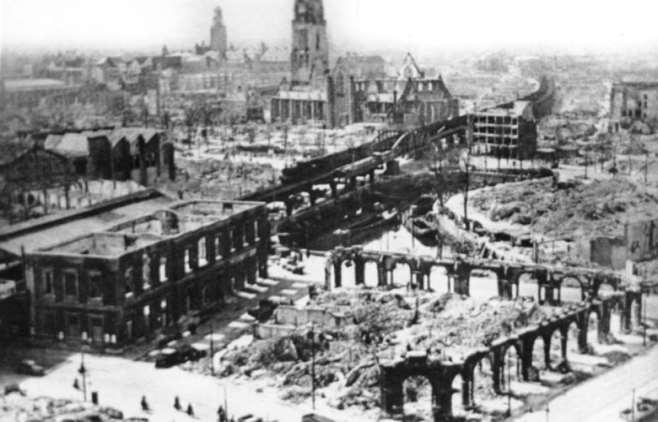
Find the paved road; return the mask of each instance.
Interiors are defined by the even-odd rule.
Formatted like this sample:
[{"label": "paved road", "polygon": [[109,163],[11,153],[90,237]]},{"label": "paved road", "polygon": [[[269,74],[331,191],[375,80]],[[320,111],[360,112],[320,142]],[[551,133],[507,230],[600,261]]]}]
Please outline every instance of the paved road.
[{"label": "paved road", "polygon": [[609,422],[622,421],[618,414],[625,408],[630,407],[632,400],[632,391],[636,388],[636,396],[648,395],[658,399],[658,347],[654,347],[645,355],[637,357],[625,364],[588,381],[568,391],[563,395],[552,400],[548,405],[549,411],[547,416],[545,409],[519,417],[517,421],[530,422],[542,422],[551,421],[568,422],[572,421],[577,422]]}]

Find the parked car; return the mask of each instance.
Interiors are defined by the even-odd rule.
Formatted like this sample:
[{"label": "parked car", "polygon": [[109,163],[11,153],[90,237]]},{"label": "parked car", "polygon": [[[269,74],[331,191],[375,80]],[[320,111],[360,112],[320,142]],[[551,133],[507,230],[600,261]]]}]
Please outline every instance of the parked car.
[{"label": "parked car", "polygon": [[45,370],[41,365],[36,364],[34,360],[26,359],[18,363],[16,370],[17,373],[34,376],[41,376],[45,375]]},{"label": "parked car", "polygon": [[620,414],[621,418],[628,421],[645,422],[653,421],[658,414],[658,400],[644,397],[640,397],[636,403],[636,409],[634,413],[632,409],[624,409]]},{"label": "parked car", "polygon": [[156,368],[167,368],[189,361],[196,361],[207,355],[207,351],[196,348],[186,343],[183,343],[176,346],[162,349],[156,358],[155,363]]},{"label": "parked car", "polygon": [[159,355],[157,357],[155,363],[155,368],[168,368],[176,365],[182,363],[181,358],[179,354],[176,349],[170,348],[166,348],[161,350]]}]

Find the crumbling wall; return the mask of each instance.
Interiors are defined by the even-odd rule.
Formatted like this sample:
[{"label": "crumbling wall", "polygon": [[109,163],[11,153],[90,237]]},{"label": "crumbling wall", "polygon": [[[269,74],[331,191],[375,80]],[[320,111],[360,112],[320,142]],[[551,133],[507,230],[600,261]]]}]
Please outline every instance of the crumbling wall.
[{"label": "crumbling wall", "polygon": [[254,337],[262,339],[266,339],[273,338],[289,336],[293,334],[297,329],[297,327],[290,325],[286,325],[270,324],[263,323],[259,324],[254,324]]},{"label": "crumbling wall", "polygon": [[652,259],[658,257],[658,219],[641,221],[630,222],[625,225],[625,230],[626,246],[628,249],[628,259],[635,261],[640,261]]},{"label": "crumbling wall", "polygon": [[309,308],[299,309],[292,306],[279,306],[275,312],[274,319],[277,324],[297,326],[300,325],[314,324],[319,327],[326,329],[337,329],[347,324],[349,317],[346,315],[334,313],[322,308]]}]

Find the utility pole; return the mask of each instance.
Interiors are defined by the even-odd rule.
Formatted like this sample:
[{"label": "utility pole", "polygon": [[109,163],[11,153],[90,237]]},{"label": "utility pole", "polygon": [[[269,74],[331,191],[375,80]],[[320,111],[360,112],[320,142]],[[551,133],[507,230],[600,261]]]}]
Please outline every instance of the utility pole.
[{"label": "utility pole", "polygon": [[315,413],[315,391],[316,387],[315,382],[316,382],[315,375],[315,341],[314,326],[313,322],[311,329],[311,336],[312,346],[311,344],[312,352],[312,365],[311,369],[312,385],[312,409]]},{"label": "utility pole", "polygon": [[210,365],[211,375],[213,376],[215,375],[214,360],[214,333],[213,324],[211,320],[210,329]]},{"label": "utility pole", "polygon": [[87,399],[86,384],[86,375],[87,371],[85,366],[84,363],[84,341],[81,347],[81,363],[78,371],[79,373],[82,377],[82,381],[83,401],[87,402],[86,401]]},{"label": "utility pole", "polygon": [[511,416],[511,398],[512,392],[511,387],[510,358],[509,356],[506,357],[507,377],[507,407],[508,405],[507,413],[507,417]]}]

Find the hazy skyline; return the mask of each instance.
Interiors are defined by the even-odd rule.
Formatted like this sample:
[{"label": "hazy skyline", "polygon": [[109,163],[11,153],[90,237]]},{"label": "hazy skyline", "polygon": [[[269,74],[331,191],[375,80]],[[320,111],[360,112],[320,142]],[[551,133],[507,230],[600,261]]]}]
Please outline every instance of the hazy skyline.
[{"label": "hazy skyline", "polygon": [[[449,2],[437,0],[324,0],[330,40],[334,45],[355,49],[404,48],[429,49],[524,47],[594,48],[604,50],[626,50],[658,45],[658,31],[654,30],[654,17],[658,7],[649,0],[626,0],[621,8],[619,2],[611,0],[555,0],[548,2],[521,0],[466,0]],[[287,43],[290,38],[290,24],[294,0],[0,0],[2,21],[2,44],[11,48],[105,48],[126,49],[157,48],[164,44],[174,49],[192,47],[195,42],[207,41],[214,7],[221,5],[230,41],[237,44],[262,40],[271,43]]]}]

